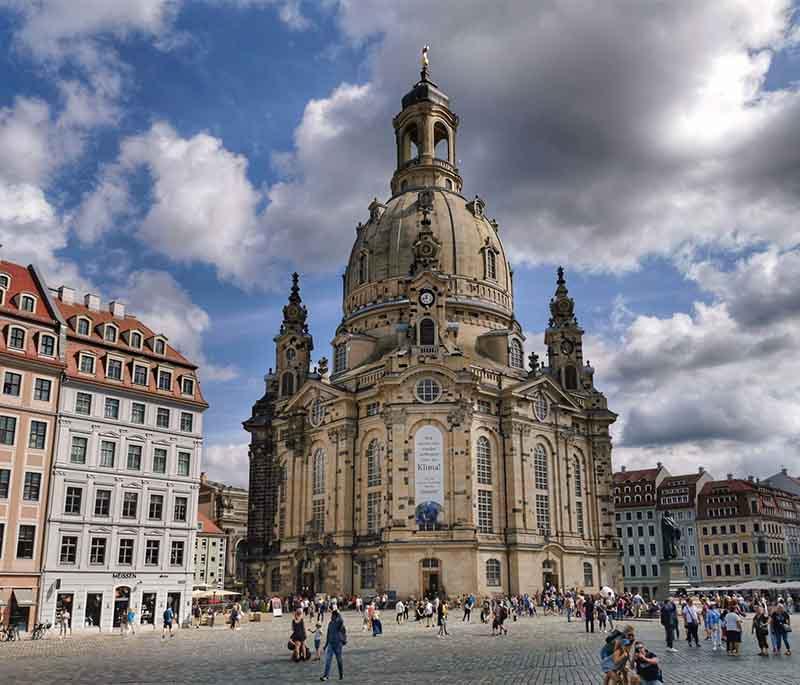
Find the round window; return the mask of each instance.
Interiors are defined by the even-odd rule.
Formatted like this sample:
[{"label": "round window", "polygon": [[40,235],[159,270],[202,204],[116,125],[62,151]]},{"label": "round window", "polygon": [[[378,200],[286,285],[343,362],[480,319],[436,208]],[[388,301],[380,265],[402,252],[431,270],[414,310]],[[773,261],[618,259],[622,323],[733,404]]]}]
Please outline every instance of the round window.
[{"label": "round window", "polygon": [[321,424],[325,414],[325,410],[320,399],[318,398],[313,401],[311,408],[310,415],[310,421],[312,425],[316,427]]},{"label": "round window", "polygon": [[416,396],[421,402],[430,403],[434,402],[439,399],[441,392],[441,387],[438,382],[431,378],[426,378],[419,381],[416,385]]},{"label": "round window", "polygon": [[533,404],[534,414],[539,421],[543,421],[547,418],[548,410],[548,403],[546,398],[541,392],[534,397]]}]

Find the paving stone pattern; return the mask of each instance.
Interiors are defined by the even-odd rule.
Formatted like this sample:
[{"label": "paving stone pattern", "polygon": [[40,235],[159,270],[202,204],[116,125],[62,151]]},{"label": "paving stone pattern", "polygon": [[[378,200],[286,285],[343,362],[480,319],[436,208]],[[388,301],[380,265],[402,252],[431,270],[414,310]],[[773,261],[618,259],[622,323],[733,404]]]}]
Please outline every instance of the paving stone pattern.
[{"label": "paving stone pattern", "polygon": [[[173,638],[162,641],[159,633],[145,628],[136,637],[115,635],[75,636],[60,641],[55,635],[38,642],[0,643],[0,670],[6,683],[76,682],[97,685],[104,683],[179,683],[254,682],[287,683],[317,682],[322,668],[318,662],[291,664],[287,647],[290,617],[245,625],[235,633],[226,628],[182,629]],[[356,613],[344,613],[350,639],[345,649],[345,680],[356,683],[489,683],[551,685],[584,685],[602,683],[598,653],[603,641],[603,634],[586,635],[582,624],[557,617],[523,618],[510,624],[508,637],[491,637],[490,627],[476,622],[464,624],[454,612],[449,623],[451,638],[437,638],[435,630],[413,622],[398,627],[392,618],[384,622],[385,635],[374,638],[362,630]],[[724,683],[767,685],[800,683],[800,656],[760,658],[751,639],[744,639],[741,657],[727,657],[724,651],[714,653],[706,641],[698,650],[678,641],[679,654],[665,653],[661,627],[653,621],[636,621],[637,634],[661,658],[666,684],[717,685]],[[334,660],[332,681],[338,678]]]}]

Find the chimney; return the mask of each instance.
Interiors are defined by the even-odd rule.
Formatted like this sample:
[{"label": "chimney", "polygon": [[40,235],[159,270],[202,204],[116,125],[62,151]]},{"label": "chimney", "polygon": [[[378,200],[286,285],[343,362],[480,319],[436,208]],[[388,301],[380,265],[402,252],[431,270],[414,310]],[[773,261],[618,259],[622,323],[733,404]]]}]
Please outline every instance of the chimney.
[{"label": "chimney", "polygon": [[698,469],[698,473],[701,475],[705,474],[705,469],[703,466],[699,466]]},{"label": "chimney", "polygon": [[58,296],[61,301],[66,304],[73,304],[75,296],[75,289],[62,285],[58,290]]},{"label": "chimney", "polygon": [[99,296],[90,293],[85,295],[84,299],[84,303],[87,308],[93,311],[99,311],[100,307],[100,300]]},{"label": "chimney", "polygon": [[781,470],[781,474],[784,475],[788,475],[788,470],[786,467],[782,467]]},{"label": "chimney", "polygon": [[732,473],[728,473],[726,477],[727,477],[727,480],[731,480],[733,479],[733,475]]},{"label": "chimney", "polygon": [[114,317],[122,319],[125,317],[125,307],[124,303],[115,300],[109,303],[109,310]]},{"label": "chimney", "polygon": [[623,464],[620,468],[622,473],[626,472],[626,466],[624,465]]}]

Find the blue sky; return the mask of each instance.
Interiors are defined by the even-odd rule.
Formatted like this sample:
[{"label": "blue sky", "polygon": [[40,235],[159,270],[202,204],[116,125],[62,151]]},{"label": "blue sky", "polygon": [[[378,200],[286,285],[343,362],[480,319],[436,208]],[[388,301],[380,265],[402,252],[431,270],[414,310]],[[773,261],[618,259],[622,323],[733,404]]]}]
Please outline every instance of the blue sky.
[{"label": "blue sky", "polygon": [[64,282],[123,301],[203,366],[203,388],[211,405],[206,417],[206,461],[212,475],[244,482],[247,460],[242,421],[261,392],[292,270],[299,270],[318,357],[326,355],[340,315],[340,276],[352,240],[373,196],[387,198],[395,148],[390,119],[417,75],[418,48],[431,42],[432,72],[461,117],[458,147],[466,197],[479,193],[498,222],[515,269],[517,316],[539,353],[557,264],[564,264],[599,385],[621,417],[615,430],[616,462],[634,465],[663,460],[679,472],[702,463],[722,476],[726,469],[769,475],[783,463],[798,470],[798,350],[800,153],[795,142],[800,132],[800,35],[795,8],[789,1],[669,3],[647,9],[600,1],[581,12],[570,3],[497,2],[490,17],[479,2],[406,3],[280,0],[85,0],[0,0],[0,239],[3,257],[41,265],[53,286]]}]

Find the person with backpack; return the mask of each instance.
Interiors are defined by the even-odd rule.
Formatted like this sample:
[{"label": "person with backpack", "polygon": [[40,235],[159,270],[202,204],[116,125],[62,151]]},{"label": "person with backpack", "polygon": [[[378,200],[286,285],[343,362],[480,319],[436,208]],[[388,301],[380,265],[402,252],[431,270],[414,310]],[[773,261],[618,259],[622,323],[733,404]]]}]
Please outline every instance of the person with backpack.
[{"label": "person with backpack", "polygon": [[640,681],[640,685],[662,685],[663,679],[657,656],[646,648],[644,644],[640,641],[636,641],[634,644],[633,660],[636,673],[639,677]]},{"label": "person with backpack", "polygon": [[712,651],[716,651],[721,648],[721,624],[722,620],[716,602],[711,601],[708,606],[705,617],[706,629],[712,642]]},{"label": "person with backpack", "polygon": [[337,609],[331,612],[330,621],[327,628],[325,650],[325,662],[323,675],[319,677],[321,681],[328,681],[331,665],[334,655],[336,658],[339,675],[339,680],[343,679],[343,668],[342,649],[347,643],[347,638],[346,627]]},{"label": "person with backpack", "polygon": [[174,637],[173,629],[174,613],[171,605],[168,605],[163,614],[162,640],[164,640],[166,636],[167,631],[169,631],[170,638]]}]

